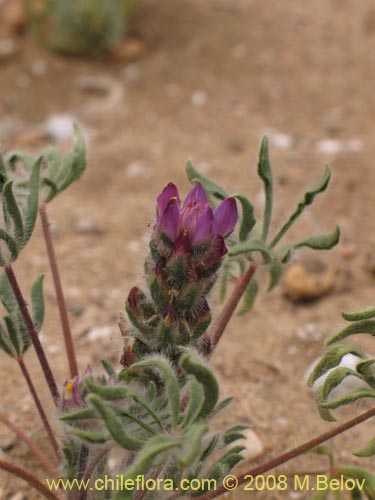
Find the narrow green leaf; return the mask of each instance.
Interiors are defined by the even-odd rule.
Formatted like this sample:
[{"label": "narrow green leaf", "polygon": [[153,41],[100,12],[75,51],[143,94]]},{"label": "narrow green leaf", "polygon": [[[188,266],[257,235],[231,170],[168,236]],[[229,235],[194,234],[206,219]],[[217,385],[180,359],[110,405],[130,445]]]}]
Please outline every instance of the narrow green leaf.
[{"label": "narrow green leaf", "polygon": [[371,319],[363,320],[354,322],[349,325],[338,332],[332,334],[329,338],[324,341],[325,345],[330,345],[343,339],[351,335],[362,334],[366,333],[375,336],[375,320]]},{"label": "narrow green leaf", "polygon": [[333,451],[331,447],[327,445],[322,444],[317,446],[316,446],[312,451],[317,454],[327,456],[329,459],[330,467],[332,468],[333,467],[335,463],[335,459]]},{"label": "narrow green leaf", "polygon": [[109,438],[109,435],[105,433],[98,431],[89,431],[73,427],[71,429],[70,427],[70,432],[80,438],[93,444],[103,444],[107,442]]},{"label": "narrow green leaf", "polygon": [[242,195],[238,194],[233,196],[240,201],[242,208],[242,217],[240,226],[239,235],[240,241],[245,241],[251,231],[255,225],[256,221],[254,215],[254,208],[250,201],[246,197]]},{"label": "narrow green leaf", "polygon": [[353,453],[353,455],[361,457],[366,457],[375,456],[375,436],[367,445],[360,450],[358,451]]},{"label": "narrow green leaf", "polygon": [[68,153],[63,160],[63,164],[56,179],[56,183],[58,187],[58,192],[60,193],[65,190],[68,186],[82,175],[86,167],[86,154],[85,145],[82,133],[78,126],[74,124],[75,139],[75,143],[73,151]]},{"label": "narrow green leaf", "polygon": [[202,406],[204,402],[204,394],[202,386],[193,375],[188,375],[188,379],[190,383],[190,388],[189,403],[185,412],[184,418],[180,426],[181,429],[188,427],[191,423],[195,421],[200,412]]},{"label": "narrow green leaf", "polygon": [[[155,459],[161,456],[161,454],[173,448],[178,448],[181,444],[180,439],[169,436],[158,435],[149,440],[143,447],[135,461],[127,470],[125,474],[123,474],[124,484],[127,479],[135,478],[139,476],[146,476],[153,464]],[[118,491],[115,496],[115,500],[122,500],[127,497],[123,496],[124,491]]]},{"label": "narrow green leaf", "polygon": [[204,424],[195,424],[190,427],[186,434],[184,446],[178,459],[177,462],[180,467],[187,467],[191,466],[193,462],[197,459],[201,451],[202,445],[202,440],[203,436],[208,430],[208,425]]},{"label": "narrow green leaf", "polygon": [[375,398],[375,391],[368,389],[364,388],[360,388],[351,391],[343,396],[340,397],[330,402],[322,403],[322,408],[333,409],[338,408],[338,407],[349,404],[363,398]]},{"label": "narrow green leaf", "polygon": [[277,259],[273,258],[270,265],[269,269],[270,273],[270,283],[267,291],[271,291],[279,282],[282,275],[283,268],[281,262]]},{"label": "narrow green leaf", "polygon": [[209,194],[214,196],[219,199],[224,200],[228,195],[224,189],[220,186],[197,171],[193,166],[190,160],[188,160],[185,166],[186,173],[189,180],[192,183],[200,182],[204,190]]},{"label": "narrow green leaf", "polygon": [[361,374],[366,382],[373,388],[375,389],[375,360],[374,358],[370,358],[360,362],[356,365],[356,368],[357,372]]},{"label": "narrow green leaf", "polygon": [[363,481],[364,489],[365,492],[368,496],[370,500],[375,499],[375,475],[369,471],[363,468],[352,466],[347,467],[339,467],[338,473],[351,478]]},{"label": "narrow green leaf", "polygon": [[41,156],[33,165],[30,177],[29,186],[29,193],[26,206],[24,210],[24,236],[22,246],[23,247],[26,245],[30,238],[34,229],[37,216],[38,212],[39,198],[39,189],[40,171],[42,164],[43,159]]},{"label": "narrow green leaf", "polygon": [[0,349],[1,349],[8,355],[12,358],[15,358],[15,354],[13,349],[9,341],[9,337],[5,331],[3,326],[0,323]]},{"label": "narrow green leaf", "polygon": [[322,404],[324,402],[323,395],[323,388],[321,385],[315,392],[315,400],[320,417],[324,420],[329,422],[333,422],[337,420],[335,418],[332,414],[328,409],[323,407]]},{"label": "narrow green leaf", "polygon": [[145,408],[155,419],[159,424],[160,428],[163,428],[162,422],[157,414],[151,407],[143,396],[136,391],[124,385],[116,386],[104,386],[98,385],[93,383],[90,379],[86,378],[85,382],[90,391],[96,394],[102,398],[106,400],[114,401],[119,400],[131,398]]},{"label": "narrow green leaf", "polygon": [[353,354],[363,359],[367,356],[360,350],[352,346],[344,344],[342,344],[332,348],[326,352],[322,358],[317,364],[308,379],[307,384],[311,388],[315,381],[323,375],[329,370],[335,367],[340,363],[342,358],[347,354]]},{"label": "narrow green leaf", "polygon": [[2,255],[2,251],[0,249],[0,266],[4,266],[3,267],[7,264],[16,260],[19,252],[17,243],[7,232],[0,228],[0,240],[4,241],[7,247],[9,252],[9,256],[4,256]]},{"label": "narrow green leaf", "polygon": [[59,417],[59,420],[66,422],[88,419],[98,418],[98,414],[95,409],[94,407],[88,407],[86,408],[81,408],[77,410],[67,413],[66,413]]},{"label": "narrow green leaf", "polygon": [[254,304],[259,288],[258,282],[255,277],[253,277],[250,282],[245,291],[242,305],[239,311],[238,310],[238,315],[243,315],[250,311]]},{"label": "narrow green leaf", "polygon": [[144,361],[138,362],[132,365],[132,369],[136,369],[140,367],[151,367],[149,366],[157,367],[160,371],[165,384],[166,389],[170,403],[172,415],[173,423],[173,427],[176,427],[179,411],[180,394],[178,381],[174,371],[170,365],[166,360],[159,358],[152,358]]},{"label": "narrow green leaf", "polygon": [[10,316],[4,316],[3,319],[5,323],[9,338],[16,354],[18,358],[20,356],[22,352],[23,340],[20,334],[19,330],[14,322]]},{"label": "narrow green leaf", "polygon": [[102,359],[101,362],[105,370],[108,375],[113,375],[116,373],[112,365],[108,360],[104,359]]},{"label": "narrow green leaf", "polygon": [[268,138],[265,136],[262,141],[259,155],[258,168],[258,175],[262,180],[264,184],[265,194],[265,206],[263,222],[262,237],[262,241],[266,241],[270,226],[272,213],[273,197],[273,184],[271,167],[269,157],[268,142]]},{"label": "narrow green leaf", "polygon": [[31,291],[31,300],[33,316],[33,322],[36,330],[38,333],[41,329],[44,319],[44,314],[45,308],[43,290],[44,275],[40,275],[33,284]]},{"label": "narrow green leaf", "polygon": [[327,250],[332,248],[339,242],[340,236],[340,229],[338,225],[335,230],[331,233],[327,233],[322,235],[312,237],[304,240],[294,245],[294,248],[308,247],[317,250]]},{"label": "narrow green leaf", "polygon": [[129,435],[125,430],[123,424],[117,417],[113,409],[106,405],[98,396],[90,395],[88,398],[98,412],[101,416],[113,440],[123,448],[129,450],[137,451],[143,446],[143,442],[139,439]]},{"label": "narrow green leaf", "polygon": [[19,208],[13,192],[13,181],[9,181],[5,183],[3,190],[3,194],[5,201],[7,211],[9,215],[13,222],[14,226],[13,236],[18,245],[22,245],[23,238],[24,232],[23,221],[21,212]]},{"label": "narrow green leaf", "polygon": [[191,351],[184,349],[185,353],[181,358],[180,365],[185,372],[195,376],[198,382],[202,384],[204,392],[204,402],[195,420],[202,418],[207,418],[213,411],[217,403],[219,395],[219,389],[217,381],[212,372],[195,358],[195,361]]},{"label": "narrow green leaf", "polygon": [[13,313],[18,311],[18,304],[15,297],[12,289],[9,283],[9,281],[5,272],[3,272],[0,277],[0,299],[3,305],[6,310],[10,315]]},{"label": "narrow green leaf", "polygon": [[375,317],[375,307],[372,306],[367,308],[360,311],[354,312],[342,312],[342,316],[345,320],[350,321],[354,321],[370,319],[374,317]]},{"label": "narrow green leaf", "polygon": [[256,240],[250,240],[243,242],[233,246],[229,251],[229,256],[234,256],[245,253],[260,252],[262,255],[265,263],[269,263],[271,261],[272,257],[266,245],[262,241]]},{"label": "narrow green leaf", "polygon": [[330,167],[326,164],[325,171],[323,177],[306,192],[303,199],[299,203],[296,209],[285,224],[277,234],[272,241],[269,248],[273,248],[281,239],[304,210],[306,206],[312,204],[316,195],[326,190],[328,186],[331,176],[331,171]]},{"label": "narrow green leaf", "polygon": [[349,368],[343,367],[337,367],[331,371],[325,380],[323,386],[323,393],[322,395],[324,400],[326,400],[332,390],[336,387],[341,384],[344,379],[349,376],[353,376],[363,381],[363,377],[357,372]]}]

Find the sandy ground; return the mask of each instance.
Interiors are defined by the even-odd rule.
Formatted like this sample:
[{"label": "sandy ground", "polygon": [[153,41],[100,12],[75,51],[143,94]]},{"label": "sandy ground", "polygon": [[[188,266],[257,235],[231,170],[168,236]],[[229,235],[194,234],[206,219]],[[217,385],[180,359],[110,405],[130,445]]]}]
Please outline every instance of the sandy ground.
[{"label": "sandy ground", "polygon": [[[341,325],[340,311],[357,309],[374,301],[374,272],[369,255],[374,248],[374,186],[373,85],[369,49],[375,30],[375,15],[370,1],[320,0],[310,3],[293,0],[261,2],[253,0],[179,0],[171,1],[141,0],[132,25],[132,34],[144,48],[134,60],[91,60],[63,58],[39,48],[30,37],[12,38],[0,20],[0,39],[13,38],[16,50],[12,57],[0,61],[0,139],[3,150],[20,147],[36,151],[48,144],[41,127],[52,114],[68,113],[80,122],[88,137],[88,167],[83,179],[48,207],[54,226],[56,248],[70,309],[80,368],[98,363],[102,356],[117,362],[122,342],[115,326],[129,288],[140,282],[147,234],[156,195],[168,181],[174,180],[185,193],[188,189],[183,167],[187,158],[233,193],[241,192],[252,198],[260,215],[263,201],[260,181],[256,175],[257,152],[263,133],[269,133],[277,196],[273,224],[276,229],[305,191],[322,173],[325,161],[331,164],[335,173],[331,188],[290,232],[289,240],[332,230],[336,223],[342,227],[342,244],[331,252],[301,251],[295,259],[317,270],[330,269],[335,273],[331,292],[311,303],[293,303],[285,296],[283,284],[267,295],[267,275],[261,278],[263,292],[248,317],[234,317],[212,361],[225,395],[235,395],[235,401],[218,422],[227,425],[248,423],[264,443],[264,451],[255,464],[332,427],[321,421],[302,378],[308,366],[322,351],[322,339]],[[0,406],[48,452],[48,445],[17,367],[2,355],[0,363],[1,391]],[[44,342],[61,385],[68,375],[50,274],[46,278],[47,313]],[[49,271],[39,226],[31,243],[17,263],[16,271],[26,289],[37,275]],[[361,446],[375,426],[369,421],[332,442],[341,464],[363,463],[348,452]],[[25,467],[44,479],[45,473],[6,428],[0,427],[0,441],[5,458]],[[20,481],[0,472],[0,499],[40,498]],[[308,455],[279,468],[278,473],[325,468],[325,459]],[[283,493],[237,493],[231,498],[308,499],[313,493],[288,491]],[[33,352],[26,361],[42,392],[48,397]],[[91,77],[105,91],[94,94],[81,90],[82,77]],[[361,411],[358,406],[337,413],[340,421]],[[94,341],[88,332],[100,326],[106,327]],[[375,352],[370,340],[362,339],[369,352]],[[219,308],[215,293],[210,302]]]}]

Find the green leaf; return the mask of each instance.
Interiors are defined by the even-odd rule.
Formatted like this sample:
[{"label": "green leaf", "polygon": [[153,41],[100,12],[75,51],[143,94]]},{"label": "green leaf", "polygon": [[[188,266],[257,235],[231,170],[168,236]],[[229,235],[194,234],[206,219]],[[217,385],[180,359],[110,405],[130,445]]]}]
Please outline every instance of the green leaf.
[{"label": "green leaf", "polygon": [[353,455],[360,457],[366,457],[375,456],[375,436],[367,445],[360,450],[356,452],[353,453]]},{"label": "green leaf", "polygon": [[80,438],[93,444],[103,444],[107,442],[109,438],[109,435],[105,433],[98,431],[89,431],[73,427],[71,429],[70,427],[70,432]]},{"label": "green leaf", "polygon": [[345,320],[350,321],[354,321],[370,319],[374,317],[375,317],[375,307],[371,306],[363,310],[355,312],[342,312],[342,316]]},{"label": "green leaf", "polygon": [[357,372],[361,374],[366,382],[373,388],[375,389],[375,360],[374,358],[370,358],[360,362],[356,365],[356,368]]},{"label": "green leaf", "polygon": [[322,403],[322,408],[333,409],[338,408],[338,407],[349,404],[363,398],[375,398],[375,391],[368,389],[364,388],[360,388],[351,391],[343,396],[340,397],[330,402]]},{"label": "green leaf", "polygon": [[137,451],[142,448],[143,442],[139,439],[134,437],[125,432],[124,426],[120,420],[117,417],[113,409],[106,405],[98,396],[90,395],[88,398],[98,412],[101,416],[113,440],[123,448],[129,450]]},{"label": "green leaf", "polygon": [[322,444],[317,446],[316,446],[312,451],[317,454],[326,456],[329,458],[330,468],[332,468],[333,467],[335,463],[335,459],[333,451],[331,447],[327,445]]},{"label": "green leaf", "polygon": [[112,365],[108,360],[104,359],[102,359],[101,362],[105,370],[108,375],[113,375],[116,373]]},{"label": "green leaf", "polygon": [[317,250],[327,250],[332,248],[339,242],[340,236],[340,229],[337,225],[336,228],[332,233],[328,233],[321,235],[312,237],[304,240],[294,245],[294,248],[308,247]]},{"label": "green leaf", "polygon": [[306,192],[303,199],[299,203],[296,209],[290,217],[286,223],[277,234],[272,241],[269,248],[272,248],[276,245],[289,229],[295,221],[301,214],[305,208],[313,202],[316,195],[326,190],[328,186],[331,176],[331,171],[330,167],[326,164],[325,171],[323,177]]},{"label": "green leaf", "polygon": [[34,229],[37,216],[38,212],[39,198],[39,189],[40,171],[42,164],[43,158],[41,157],[33,165],[30,177],[29,186],[29,193],[26,206],[24,210],[24,236],[22,244],[22,248],[26,245],[30,238]]},{"label": "green leaf", "polygon": [[350,345],[343,344],[335,347],[326,352],[322,358],[317,364],[308,379],[307,384],[311,388],[315,381],[331,369],[335,367],[340,363],[342,358],[347,354],[353,354],[363,359],[367,356],[360,350]]},{"label": "green leaf", "polygon": [[180,365],[185,372],[189,374],[194,375],[198,382],[202,384],[204,392],[204,401],[196,418],[196,420],[207,418],[213,411],[217,403],[219,395],[219,389],[217,381],[212,372],[205,366],[197,360],[193,360],[194,358],[192,352],[187,349],[184,349],[185,353],[181,358]]},{"label": "green leaf", "polygon": [[363,481],[364,486],[364,490],[368,496],[370,500],[375,499],[375,475],[367,470],[359,467],[351,466],[349,467],[339,467],[337,472],[347,477]]},{"label": "green leaf", "polygon": [[2,254],[2,250],[0,250],[0,266],[4,267],[7,264],[16,260],[19,252],[17,243],[16,242],[7,232],[0,228],[0,240],[4,241],[7,247],[9,252],[9,256],[3,256]]},{"label": "green leaf", "polygon": [[[14,196],[13,189],[13,181],[9,181],[5,183],[3,190],[3,194],[5,201],[6,209],[9,215],[13,222],[14,228],[13,232],[13,236],[18,245],[22,245],[24,233],[23,221],[21,212]],[[10,229],[8,227],[8,232]]]},{"label": "green leaf", "polygon": [[244,293],[243,303],[238,313],[238,315],[243,315],[250,311],[253,306],[259,289],[258,282],[255,278],[254,276],[251,280]]},{"label": "green leaf", "polygon": [[250,240],[243,242],[233,246],[229,251],[229,256],[234,256],[239,255],[244,253],[259,252],[263,255],[264,263],[268,263],[271,261],[272,257],[266,245],[262,241],[256,240]]},{"label": "green leaf", "polygon": [[273,195],[273,184],[271,167],[269,157],[268,142],[268,138],[265,136],[262,141],[259,155],[258,168],[258,175],[262,180],[264,184],[265,194],[265,206],[263,222],[262,237],[262,241],[266,241],[270,226],[272,213]]},{"label": "green leaf", "polygon": [[176,427],[179,411],[179,406],[180,394],[178,381],[174,371],[170,365],[166,360],[158,358],[152,358],[144,361],[138,362],[132,365],[132,369],[136,369],[142,367],[148,367],[152,366],[156,367],[160,370],[163,379],[165,383],[165,387],[167,392],[170,403],[172,415],[173,423],[173,427]]},{"label": "green leaf", "polygon": [[155,419],[159,424],[160,428],[163,428],[162,423],[157,413],[153,410],[144,397],[136,391],[124,385],[110,386],[103,386],[93,383],[89,378],[85,378],[85,382],[90,391],[98,395],[103,399],[113,401],[126,399],[131,398],[145,408]]},{"label": "green leaf", "polygon": [[363,377],[357,372],[349,368],[343,367],[337,367],[331,371],[325,380],[323,386],[323,393],[322,395],[324,400],[326,400],[332,390],[336,387],[341,384],[344,379],[349,376],[353,376],[363,381]]},{"label": "green leaf", "polygon": [[277,259],[273,258],[270,264],[270,269],[269,267],[270,275],[270,283],[267,291],[271,291],[279,282],[282,275],[283,269],[281,262]]},{"label": "green leaf", "polygon": [[325,345],[330,345],[347,337],[351,335],[367,333],[375,337],[375,320],[369,319],[367,320],[363,320],[355,322],[349,325],[338,332],[332,334],[329,338],[324,341]]},{"label": "green leaf", "polygon": [[81,408],[77,410],[67,413],[66,413],[59,417],[59,420],[66,422],[88,419],[98,418],[98,414],[95,409],[94,407],[88,407],[86,408]]},{"label": "green leaf", "polygon": [[193,375],[188,375],[188,379],[190,383],[190,388],[189,403],[185,412],[185,416],[180,426],[181,430],[188,426],[197,419],[204,401],[204,394],[202,386]]},{"label": "green leaf", "polygon": [[17,326],[10,316],[5,316],[3,319],[5,323],[8,334],[9,340],[10,340],[16,354],[18,358],[22,353],[23,339]]},{"label": "green leaf", "polygon": [[[125,484],[126,479],[136,478],[138,476],[145,476],[151,468],[156,458],[160,457],[161,454],[171,449],[180,447],[181,443],[181,439],[168,436],[158,435],[149,440],[144,446],[133,464],[127,469],[126,473],[122,476]],[[122,496],[125,491],[118,491],[115,496],[115,500],[122,500],[127,497]]]},{"label": "green leaf", "polygon": [[202,440],[203,436],[208,430],[208,425],[204,424],[196,424],[191,426],[188,430],[186,434],[184,446],[182,451],[178,458],[177,462],[180,467],[189,467],[198,457],[201,451],[202,445]]},{"label": "green leaf", "polygon": [[253,228],[256,222],[254,215],[254,208],[250,201],[246,197],[242,195],[238,194],[233,196],[240,201],[242,208],[242,218],[239,233],[240,241],[246,241],[247,237]]},{"label": "green leaf", "polygon": [[73,182],[79,178],[85,170],[86,164],[86,154],[85,145],[82,133],[78,126],[75,123],[74,128],[76,142],[73,151],[68,153],[63,160],[63,165],[59,171],[56,179],[56,183],[58,187],[58,192],[60,193],[66,189]]},{"label": "green leaf", "polygon": [[38,333],[41,329],[44,319],[44,310],[45,312],[44,302],[43,289],[44,275],[40,275],[33,284],[31,291],[31,299],[33,315],[33,321],[35,329]]},{"label": "green leaf", "polygon": [[15,355],[14,350],[9,343],[9,337],[5,331],[2,325],[0,323],[0,349],[1,349],[8,355],[12,358],[15,358]]},{"label": "green leaf", "polygon": [[192,183],[200,182],[202,186],[206,193],[214,196],[219,199],[224,200],[228,195],[224,189],[220,186],[214,182],[198,172],[193,166],[190,160],[188,160],[185,166],[186,173],[189,180]]},{"label": "green leaf", "polygon": [[332,422],[336,421],[335,417],[332,414],[327,408],[322,407],[322,403],[324,402],[323,395],[323,388],[321,385],[315,392],[315,400],[319,414],[322,419],[326,421]]}]

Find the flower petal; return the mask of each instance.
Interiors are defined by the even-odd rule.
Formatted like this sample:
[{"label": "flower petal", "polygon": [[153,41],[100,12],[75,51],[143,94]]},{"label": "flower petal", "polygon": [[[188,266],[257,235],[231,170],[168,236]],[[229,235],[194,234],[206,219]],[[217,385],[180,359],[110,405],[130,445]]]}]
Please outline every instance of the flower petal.
[{"label": "flower petal", "polygon": [[188,194],[184,202],[183,207],[195,205],[195,204],[200,203],[206,204],[208,201],[206,193],[199,182],[198,181]]},{"label": "flower petal", "polygon": [[160,215],[163,213],[167,206],[170,200],[174,198],[177,200],[177,204],[181,203],[180,202],[180,200],[179,193],[177,187],[174,183],[171,182],[167,184],[167,185],[159,195],[157,199],[158,214]]},{"label": "flower petal", "polygon": [[220,235],[218,235],[214,240],[211,245],[210,248],[210,253],[205,263],[206,266],[209,267],[214,264],[221,260],[228,251],[225,244],[224,238]]},{"label": "flower petal", "polygon": [[190,236],[190,238],[192,245],[198,245],[212,238],[214,226],[214,216],[211,207],[207,204],[205,208],[198,218],[196,224],[195,231]]},{"label": "flower petal", "polygon": [[220,235],[224,238],[233,230],[238,220],[238,214],[236,200],[232,197],[231,197],[224,200],[216,209],[214,213],[215,221],[215,228],[216,234]]},{"label": "flower petal", "polygon": [[179,220],[179,212],[178,201],[176,198],[172,198],[167,205],[165,209],[159,217],[157,222],[157,226],[167,237],[173,241],[175,241],[178,232]]}]

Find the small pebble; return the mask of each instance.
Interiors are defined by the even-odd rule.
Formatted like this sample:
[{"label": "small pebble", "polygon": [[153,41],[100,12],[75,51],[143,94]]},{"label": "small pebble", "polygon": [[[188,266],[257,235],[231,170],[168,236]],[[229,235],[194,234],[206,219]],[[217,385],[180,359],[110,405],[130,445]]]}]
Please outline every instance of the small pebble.
[{"label": "small pebble", "polygon": [[257,458],[263,453],[264,449],[264,444],[254,430],[250,429],[247,429],[241,432],[245,437],[245,438],[237,442],[246,447],[246,449],[242,452],[243,458],[244,456],[244,461],[251,461]]},{"label": "small pebble", "polygon": [[201,90],[194,92],[191,98],[191,102],[192,106],[197,108],[201,107],[205,104],[207,99],[207,95],[205,91]]},{"label": "small pebble", "polygon": [[139,161],[135,161],[125,167],[125,171],[126,175],[130,178],[142,178],[147,179],[151,177],[151,173],[150,169],[140,162]]},{"label": "small pebble", "polygon": [[344,148],[342,143],[343,142],[335,139],[324,139],[326,140],[322,140],[317,143],[316,148],[319,153],[331,155],[335,155],[342,152]]},{"label": "small pebble", "polygon": [[100,235],[104,233],[104,229],[100,227],[99,226],[95,220],[90,218],[81,218],[76,221],[75,226],[75,231],[81,234],[90,235]]},{"label": "small pebble", "polygon": [[87,339],[92,342],[97,342],[95,341],[101,340],[110,339],[113,332],[113,327],[111,326],[102,326],[100,327],[96,327],[90,330],[87,334]]},{"label": "small pebble", "polygon": [[74,135],[74,130],[73,126],[74,122],[74,118],[68,114],[54,114],[49,117],[45,122],[43,126],[45,133],[53,139],[58,142],[64,141],[69,139],[73,139]]},{"label": "small pebble", "polygon": [[31,66],[31,71],[34,76],[41,77],[46,75],[47,73],[48,67],[46,61],[41,59],[40,59],[33,61],[33,62]]},{"label": "small pebble", "polygon": [[302,264],[297,263],[292,265],[286,270],[283,281],[284,290],[287,297],[296,302],[317,299],[329,293],[333,289],[336,273],[336,269],[332,267],[315,272],[308,271]]}]

